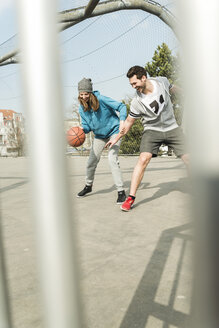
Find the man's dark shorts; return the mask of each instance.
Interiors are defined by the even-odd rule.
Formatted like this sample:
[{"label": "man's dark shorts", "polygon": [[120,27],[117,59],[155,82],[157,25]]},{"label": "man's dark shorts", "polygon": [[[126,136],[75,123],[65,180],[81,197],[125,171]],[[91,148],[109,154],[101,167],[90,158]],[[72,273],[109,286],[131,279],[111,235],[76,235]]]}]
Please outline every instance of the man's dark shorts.
[{"label": "man's dark shorts", "polygon": [[152,155],[157,155],[159,148],[162,144],[164,144],[172,148],[176,156],[180,157],[185,154],[187,153],[186,147],[185,144],[185,137],[180,127],[167,131],[163,132],[152,130],[147,130],[143,133],[140,146],[140,152],[148,152],[154,154]]}]

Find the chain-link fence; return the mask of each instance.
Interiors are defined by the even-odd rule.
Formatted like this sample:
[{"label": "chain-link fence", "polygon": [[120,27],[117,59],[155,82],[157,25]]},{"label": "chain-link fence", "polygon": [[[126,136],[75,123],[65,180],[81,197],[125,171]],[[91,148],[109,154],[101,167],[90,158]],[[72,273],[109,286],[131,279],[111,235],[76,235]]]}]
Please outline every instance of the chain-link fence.
[{"label": "chain-link fence", "polygon": [[[140,144],[143,131],[143,127],[140,120],[136,120],[136,121],[128,133],[122,139],[122,140],[119,152],[119,156],[135,156],[139,155],[140,151]],[[94,136],[93,132],[89,132],[91,133],[86,134],[85,141],[80,147],[73,147],[67,144],[66,149],[66,155],[71,156],[88,156],[93,142]],[[162,144],[158,152],[158,156],[170,156],[174,155],[172,149],[164,144]],[[73,126],[80,126],[80,122],[76,120],[69,120],[65,122],[65,132]],[[107,149],[101,154],[106,155],[108,151]]]},{"label": "chain-link fence", "polygon": [[[158,44],[164,41],[167,43],[171,50],[179,48],[179,42],[171,29],[154,15],[139,10],[137,11],[121,11],[88,19],[73,27],[64,31],[60,35],[61,61],[63,76],[63,83],[65,106],[64,110],[66,115],[68,108],[71,106],[73,97],[77,95],[77,83],[86,71],[87,76],[92,78],[93,84],[101,93],[114,99],[123,99],[130,96],[126,76],[127,67],[136,60],[136,50],[138,54],[137,61],[143,63],[151,59],[152,53]],[[14,60],[6,63],[15,63],[12,65],[5,65],[1,66],[0,73],[1,82],[0,91],[0,109],[9,108],[18,113],[23,112],[23,93],[20,81],[21,65],[16,63],[20,55],[13,55]],[[123,138],[119,155],[138,155],[140,143],[143,128],[140,121],[136,121],[130,132]],[[6,40],[0,44],[0,58],[20,48],[18,34],[14,34]],[[93,134],[86,135],[86,141],[81,147],[75,148],[67,146],[67,154],[77,154],[81,155],[88,154],[91,146]],[[88,2],[87,0],[79,1],[61,0],[59,8],[60,14],[81,6],[85,6]],[[161,7],[174,19],[173,13],[175,5],[165,0],[150,1],[151,4]],[[71,122],[71,118],[67,124],[80,125],[80,123]],[[101,31],[108,32],[104,34],[104,39],[101,38]],[[81,42],[87,46],[82,50]],[[92,40],[92,44],[88,44],[87,40]],[[128,49],[129,45],[131,49],[127,52],[123,49]],[[123,89],[128,90],[124,95]],[[72,70],[73,74],[68,75]],[[110,67],[110,70],[105,68]],[[101,0],[100,3],[105,2]]]}]

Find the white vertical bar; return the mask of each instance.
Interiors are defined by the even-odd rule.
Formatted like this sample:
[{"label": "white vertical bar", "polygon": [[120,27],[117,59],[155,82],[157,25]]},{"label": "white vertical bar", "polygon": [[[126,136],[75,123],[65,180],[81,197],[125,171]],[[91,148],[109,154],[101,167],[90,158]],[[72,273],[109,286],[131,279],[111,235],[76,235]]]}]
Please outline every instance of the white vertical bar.
[{"label": "white vertical bar", "polygon": [[2,236],[1,231],[1,221],[0,224],[0,327],[8,328],[12,328],[11,321],[9,303],[9,296],[7,288],[6,271],[5,267],[4,254],[4,249]]},{"label": "white vertical bar", "polygon": [[219,70],[219,4],[218,0],[210,0],[206,1],[194,0],[181,0],[181,11],[183,26],[182,25],[184,47],[186,58],[184,84],[187,90],[187,109],[190,117],[189,124],[189,136],[191,147],[191,152],[194,194],[194,219],[196,231],[195,258],[196,264],[194,282],[195,293],[194,306],[194,321],[192,327],[205,328],[214,328],[219,327],[219,314],[218,310],[219,294],[219,286],[218,282],[219,270],[218,260],[219,248],[218,229],[219,207],[218,197],[219,193],[219,130],[218,126],[219,118],[219,106],[218,102],[219,90],[218,76]]},{"label": "white vertical bar", "polygon": [[206,1],[194,0],[192,1],[188,0],[182,1],[182,8],[185,14],[183,21],[183,26],[185,49],[187,55],[186,68],[185,85],[187,88],[188,104],[191,123],[191,138],[194,158],[198,170],[204,170],[212,174],[219,174],[219,148],[218,141],[219,131],[218,127],[219,117],[218,103],[219,87],[218,79],[219,67],[219,4],[218,0],[210,0]]},{"label": "white vertical bar", "polygon": [[80,321],[77,291],[77,286],[75,262],[75,251],[73,247],[70,204],[67,185],[66,166],[64,151],[65,145],[63,123],[59,64],[57,28],[57,9],[55,0],[17,0],[21,43],[26,109],[28,116],[29,140],[29,147],[31,158],[31,168],[33,187],[33,200],[35,209],[36,235],[42,292],[42,308],[44,312],[45,324],[46,328],[76,328],[80,326]]}]

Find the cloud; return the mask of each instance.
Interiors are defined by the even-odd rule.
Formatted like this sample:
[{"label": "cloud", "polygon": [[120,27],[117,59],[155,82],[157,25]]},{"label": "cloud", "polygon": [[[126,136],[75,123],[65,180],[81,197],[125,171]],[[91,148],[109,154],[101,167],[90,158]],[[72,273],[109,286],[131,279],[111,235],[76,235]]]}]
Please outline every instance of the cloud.
[{"label": "cloud", "polygon": [[2,0],[4,1],[0,1],[0,14],[1,14],[7,9],[8,9],[13,5],[14,1],[15,0]]}]

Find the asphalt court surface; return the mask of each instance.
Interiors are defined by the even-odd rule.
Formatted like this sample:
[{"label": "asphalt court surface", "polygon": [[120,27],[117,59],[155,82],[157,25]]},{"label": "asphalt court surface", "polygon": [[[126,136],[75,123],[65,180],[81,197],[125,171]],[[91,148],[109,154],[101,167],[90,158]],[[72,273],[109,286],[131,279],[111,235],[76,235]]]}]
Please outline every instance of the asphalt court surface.
[{"label": "asphalt court surface", "polygon": [[[84,318],[84,327],[95,328],[164,328],[188,327],[189,316],[191,309],[191,255],[192,237],[190,211],[190,188],[183,162],[175,157],[153,158],[150,162],[138,191],[135,205],[129,213],[122,212],[116,202],[117,197],[108,163],[107,157],[102,157],[97,169],[92,193],[83,198],[76,198],[77,193],[84,187],[87,157],[73,156],[67,158],[69,188],[72,211],[72,220],[75,225],[77,236],[78,259],[80,267],[80,281]],[[1,158],[1,183],[0,187],[1,197],[1,213],[12,316],[14,328],[42,328],[42,312],[37,271],[37,262],[28,165],[28,158]],[[125,189],[128,194],[132,171],[138,157],[120,156],[120,164],[123,175]]]}]

